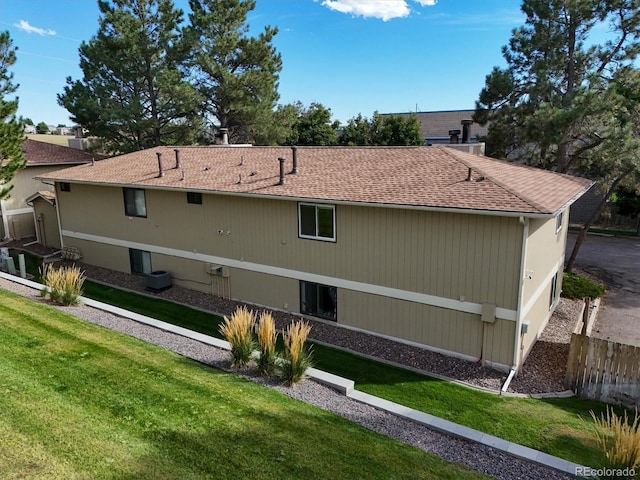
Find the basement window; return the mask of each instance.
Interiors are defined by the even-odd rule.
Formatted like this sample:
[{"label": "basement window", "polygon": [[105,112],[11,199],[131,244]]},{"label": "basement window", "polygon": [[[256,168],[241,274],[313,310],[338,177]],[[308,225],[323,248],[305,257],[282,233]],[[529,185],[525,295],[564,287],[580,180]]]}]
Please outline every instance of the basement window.
[{"label": "basement window", "polygon": [[187,202],[190,204],[202,204],[202,193],[198,192],[187,192]]},{"label": "basement window", "polygon": [[129,249],[130,265],[132,275],[133,274],[147,274],[152,272],[151,264],[151,259],[150,252],[134,249]]},{"label": "basement window", "polygon": [[558,282],[558,272],[556,272],[551,281],[550,295],[549,308],[553,308],[557,301],[558,289],[557,290]]},{"label": "basement window", "polygon": [[71,190],[71,188],[70,183],[66,182],[61,182],[60,185],[60,191],[63,192],[70,192]]},{"label": "basement window", "polygon": [[143,189],[123,188],[125,211],[125,215],[133,217],[146,217],[147,215],[146,209],[145,192]]},{"label": "basement window", "polygon": [[331,205],[300,203],[298,204],[299,236],[301,238],[311,239],[336,242],[335,221],[335,206]]},{"label": "basement window", "polygon": [[309,282],[300,281],[300,299],[301,305],[300,309],[301,313],[333,321],[337,321],[337,291],[336,287],[327,286]]}]

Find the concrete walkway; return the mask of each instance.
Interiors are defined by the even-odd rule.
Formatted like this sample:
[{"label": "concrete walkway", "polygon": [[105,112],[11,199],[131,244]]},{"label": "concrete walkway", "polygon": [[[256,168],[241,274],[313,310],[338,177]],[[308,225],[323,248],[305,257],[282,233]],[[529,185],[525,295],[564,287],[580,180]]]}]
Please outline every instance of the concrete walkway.
[{"label": "concrete walkway", "polygon": [[[576,475],[576,472],[584,471],[585,467],[549,454],[499,438],[435,416],[406,407],[400,404],[393,402],[356,390],[354,381],[313,368],[307,370],[307,376],[313,380],[328,386],[352,399],[397,416],[416,422],[436,431],[469,441],[479,443],[518,458],[545,466],[570,475]],[[107,304],[83,297],[82,302],[86,305],[138,322],[192,339],[221,349],[230,350],[230,344],[223,340],[196,332]],[[18,277],[0,272],[0,277],[39,290],[43,288],[41,284]]]}]

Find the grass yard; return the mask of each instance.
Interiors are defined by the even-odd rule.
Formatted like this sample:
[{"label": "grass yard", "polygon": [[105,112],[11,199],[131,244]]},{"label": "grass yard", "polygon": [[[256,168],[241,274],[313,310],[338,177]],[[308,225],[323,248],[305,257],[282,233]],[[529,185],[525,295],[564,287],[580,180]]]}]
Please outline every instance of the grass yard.
[{"label": "grass yard", "polygon": [[[360,356],[322,345],[314,345],[314,365],[321,369],[354,380],[358,390],[512,441],[577,463],[594,467],[604,467],[605,458],[596,445],[595,431],[589,411],[594,410],[598,415],[607,408],[605,404],[575,398],[539,400],[508,397],[489,394],[374,361]],[[85,294],[89,297],[206,334],[221,338],[217,330],[220,317],[159,299],[120,290],[87,281]]]},{"label": "grass yard", "polygon": [[74,136],[59,135],[47,134],[27,134],[26,137],[30,139],[47,143],[63,146],[68,146],[68,138],[74,138]]},{"label": "grass yard", "polygon": [[165,350],[82,321],[53,308],[0,290],[0,470],[3,478],[198,479],[206,478],[301,479],[336,478],[425,479],[429,478],[478,479],[484,477],[367,430],[341,418],[235,376],[193,362]]}]

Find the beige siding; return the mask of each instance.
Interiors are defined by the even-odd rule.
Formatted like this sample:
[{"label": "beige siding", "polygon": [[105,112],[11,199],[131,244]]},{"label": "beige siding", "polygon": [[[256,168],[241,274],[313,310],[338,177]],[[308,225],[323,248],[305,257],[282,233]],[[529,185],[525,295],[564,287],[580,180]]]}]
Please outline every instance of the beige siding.
[{"label": "beige siding", "polygon": [[[564,214],[562,229],[556,233],[556,219],[530,219],[525,271],[531,276],[525,278],[523,288],[523,305],[530,307],[523,320],[529,322],[529,332],[523,336],[523,352],[528,352],[537,338],[552,313],[550,307],[551,277],[558,270],[557,294],[560,294],[563,268],[562,260],[564,259],[568,222],[568,208]],[[559,270],[555,269],[560,261]]]},{"label": "beige siding", "polygon": [[[336,205],[336,243],[298,238],[297,201],[203,194],[203,205],[188,205],[185,192],[146,190],[147,218],[125,217],[122,188],[73,184],[70,191],[58,195],[64,230],[115,239],[178,250],[174,257],[152,253],[152,269],[171,271],[178,285],[295,312],[299,312],[299,281],[284,274],[273,275],[250,271],[251,267],[230,269],[230,278],[224,279],[206,274],[206,263],[187,259],[193,254],[205,254],[231,260],[315,274],[337,279],[431,295],[445,299],[479,304],[490,303],[508,310],[517,309],[522,225],[514,218],[344,205]],[[494,324],[483,324],[478,315],[338,287],[338,323],[504,365],[512,363],[515,322],[499,320]],[[79,240],[68,236],[64,244],[79,247],[86,262],[129,272],[128,249]]]},{"label": "beige siding", "polygon": [[146,190],[147,218],[125,217],[122,189],[73,185],[71,192],[58,196],[64,215],[62,229],[152,244],[189,252],[205,253],[227,258],[406,290],[479,303],[494,303],[503,308],[516,309],[521,229],[516,219],[340,205],[336,206],[337,228],[337,243],[297,238],[297,202],[225,196],[203,195],[203,205],[186,204],[186,193]]},{"label": "beige siding", "polygon": [[12,209],[29,208],[25,200],[38,191],[53,191],[53,187],[35,179],[34,177],[52,172],[64,168],[59,165],[56,166],[28,167],[17,172],[11,182],[13,188],[9,198],[5,200],[5,208],[10,210]]},{"label": "beige siding", "polygon": [[20,239],[35,236],[35,229],[33,213],[28,213],[8,216],[9,236],[15,239]]},{"label": "beige siding", "polygon": [[40,243],[48,247],[57,249],[61,249],[60,238],[60,234],[56,210],[55,206],[41,199],[37,199],[33,201],[33,206],[36,218],[36,227],[38,230],[38,236]]}]

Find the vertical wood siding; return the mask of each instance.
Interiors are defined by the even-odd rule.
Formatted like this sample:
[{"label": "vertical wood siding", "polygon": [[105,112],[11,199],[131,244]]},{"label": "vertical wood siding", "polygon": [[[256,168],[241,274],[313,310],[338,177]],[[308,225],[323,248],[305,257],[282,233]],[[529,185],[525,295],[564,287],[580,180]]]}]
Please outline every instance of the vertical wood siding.
[{"label": "vertical wood siding", "polygon": [[[184,192],[146,190],[147,218],[125,217],[122,188],[75,185],[59,199],[63,229],[289,269],[476,303],[491,303],[506,309],[517,309],[522,226],[513,218],[341,205],[336,206],[336,243],[298,238],[297,201],[202,194],[203,205],[188,204]],[[499,363],[511,364],[514,322],[504,321],[483,325],[479,316],[380,296],[338,289],[338,322],[353,326]],[[232,297],[299,312],[299,285],[297,280],[234,269],[229,281]],[[171,270],[186,286],[205,291],[214,281],[205,273],[205,267],[177,258],[170,261],[154,254],[152,258],[153,268]],[[86,261],[129,272],[128,255],[111,263],[101,246],[97,247],[69,238],[67,244],[80,247]]]},{"label": "vertical wood siding", "polygon": [[56,208],[47,202],[37,198],[33,203],[36,217],[40,216],[40,222],[36,222],[36,228],[40,228],[40,243],[48,247],[57,249],[61,249],[60,238],[60,234],[57,217]]}]

